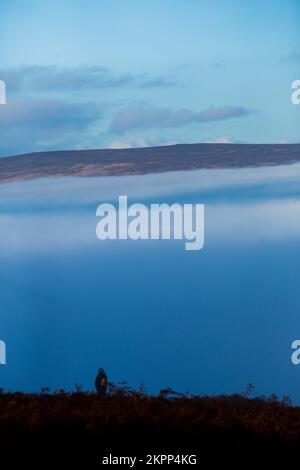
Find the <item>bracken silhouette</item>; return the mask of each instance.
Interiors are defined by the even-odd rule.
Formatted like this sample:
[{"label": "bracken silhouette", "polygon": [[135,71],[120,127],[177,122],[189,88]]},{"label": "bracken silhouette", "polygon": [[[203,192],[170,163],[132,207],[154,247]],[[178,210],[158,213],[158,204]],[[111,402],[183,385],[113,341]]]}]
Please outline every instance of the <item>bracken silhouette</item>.
[{"label": "bracken silhouette", "polygon": [[203,462],[207,457],[210,463],[221,460],[240,463],[257,459],[261,462],[264,457],[270,464],[272,458],[278,463],[281,458],[285,461],[294,454],[298,453],[300,442],[300,408],[291,406],[289,398],[285,397],[281,400],[274,396],[249,398],[249,393],[238,395],[208,397],[181,394],[169,389],[162,390],[158,396],[147,395],[143,385],[139,391],[130,389],[127,385],[119,386],[108,384],[107,395],[85,392],[78,385],[73,393],[61,391],[52,394],[47,387],[39,394],[9,393],[0,392],[0,448],[1,456],[8,455],[11,464],[13,458],[21,458],[23,464],[28,458],[31,463],[34,457],[48,461],[52,458],[61,461],[65,458],[67,462],[83,460],[85,464],[98,462],[102,455],[111,452],[117,455],[143,455],[151,453],[198,453]]}]

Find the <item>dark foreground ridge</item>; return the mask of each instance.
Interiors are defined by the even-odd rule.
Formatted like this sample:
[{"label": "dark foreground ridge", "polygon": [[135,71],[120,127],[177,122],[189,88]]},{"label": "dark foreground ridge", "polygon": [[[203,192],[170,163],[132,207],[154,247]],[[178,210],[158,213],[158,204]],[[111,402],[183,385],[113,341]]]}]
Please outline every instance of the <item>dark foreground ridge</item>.
[{"label": "dark foreground ridge", "polygon": [[172,171],[203,169],[257,167],[289,164],[300,162],[300,144],[178,144],[178,145],[131,149],[119,149],[81,150],[46,152],[40,152],[8,157],[0,158],[0,182],[7,182],[53,176],[111,176],[134,175]]},{"label": "dark foreground ridge", "polygon": [[[291,406],[288,399],[279,400],[275,397],[250,399],[247,395],[238,395],[211,397],[189,396],[178,394],[170,390],[163,390],[159,396],[149,396],[144,393],[111,387],[109,393],[105,396],[82,392],[68,393],[61,391],[51,395],[46,391],[40,394],[0,393],[0,454],[2,459],[8,456],[11,462],[16,458],[21,458],[22,462],[32,462],[36,459],[41,463],[52,460],[58,462],[85,462],[84,468],[96,468],[103,457],[111,454],[117,456],[137,456],[142,459],[148,454],[196,454],[200,463],[208,462],[237,463],[241,469],[248,463],[270,462],[283,460],[287,464],[288,459],[298,454],[300,442],[300,408]],[[197,468],[211,468],[204,465],[197,465]]]}]

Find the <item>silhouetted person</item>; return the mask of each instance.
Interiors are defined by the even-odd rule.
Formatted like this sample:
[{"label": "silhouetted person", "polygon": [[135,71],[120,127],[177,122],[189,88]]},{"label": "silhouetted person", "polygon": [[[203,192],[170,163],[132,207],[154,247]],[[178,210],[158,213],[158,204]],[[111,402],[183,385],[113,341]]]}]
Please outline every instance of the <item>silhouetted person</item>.
[{"label": "silhouetted person", "polygon": [[106,393],[107,389],[107,376],[103,368],[99,368],[97,378],[96,376],[95,383],[95,387],[97,391],[97,393],[104,395]]}]

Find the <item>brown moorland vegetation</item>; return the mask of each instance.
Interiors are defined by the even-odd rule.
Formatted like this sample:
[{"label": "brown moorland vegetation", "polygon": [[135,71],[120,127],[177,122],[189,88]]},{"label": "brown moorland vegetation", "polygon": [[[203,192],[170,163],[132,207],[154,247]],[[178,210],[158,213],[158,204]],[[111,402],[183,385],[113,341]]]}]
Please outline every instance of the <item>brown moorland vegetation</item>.
[{"label": "brown moorland vegetation", "polygon": [[274,396],[250,398],[250,394],[208,397],[177,394],[171,390],[164,390],[157,396],[150,396],[142,391],[133,391],[126,387],[120,388],[111,385],[107,396],[83,392],[79,388],[73,393],[57,392],[51,395],[46,388],[39,394],[9,393],[0,392],[0,450],[2,459],[7,455],[11,462],[15,457],[24,462],[36,460],[46,463],[51,460],[70,463],[82,461],[91,465],[83,468],[91,468],[94,463],[96,468],[103,455],[138,455],[170,453],[197,454],[201,460],[239,462],[246,458],[247,462],[265,459],[270,462],[274,460],[287,459],[297,454],[300,444],[300,408],[291,406],[288,397],[281,400]]},{"label": "brown moorland vegetation", "polygon": [[135,175],[163,172],[203,169],[260,167],[292,164],[300,161],[300,144],[201,144],[182,144],[144,148],[124,149],[69,150],[62,151],[40,152],[0,158],[0,183],[54,176],[112,176]]}]

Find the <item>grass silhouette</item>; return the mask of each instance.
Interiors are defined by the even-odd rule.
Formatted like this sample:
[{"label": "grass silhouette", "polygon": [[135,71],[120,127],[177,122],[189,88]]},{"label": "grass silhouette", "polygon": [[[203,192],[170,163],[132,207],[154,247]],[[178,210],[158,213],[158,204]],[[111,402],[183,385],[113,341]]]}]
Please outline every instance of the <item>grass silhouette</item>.
[{"label": "grass silhouette", "polygon": [[38,394],[12,393],[0,392],[0,455],[22,456],[22,460],[35,456],[44,459],[60,455],[60,460],[64,454],[67,461],[83,459],[86,463],[90,461],[96,463],[101,457],[109,452],[119,455],[140,455],[148,453],[185,452],[198,453],[203,459],[208,457],[211,461],[226,458],[238,461],[246,456],[248,460],[262,454],[269,460],[274,459],[287,458],[298,451],[300,443],[300,408],[292,406],[288,397],[279,400],[276,396],[251,398],[253,387],[251,383],[244,394],[210,397],[179,394],[170,389],[162,390],[158,396],[150,396],[143,389],[136,391],[129,388],[126,384],[120,387],[109,384],[108,394],[104,396],[82,391],[80,385],[76,386],[75,392],[67,393],[62,390],[52,393],[46,388]]}]

